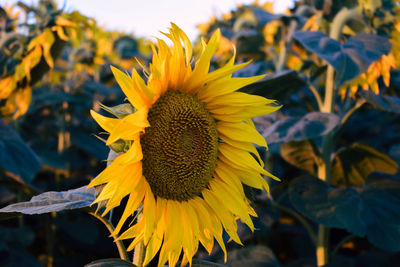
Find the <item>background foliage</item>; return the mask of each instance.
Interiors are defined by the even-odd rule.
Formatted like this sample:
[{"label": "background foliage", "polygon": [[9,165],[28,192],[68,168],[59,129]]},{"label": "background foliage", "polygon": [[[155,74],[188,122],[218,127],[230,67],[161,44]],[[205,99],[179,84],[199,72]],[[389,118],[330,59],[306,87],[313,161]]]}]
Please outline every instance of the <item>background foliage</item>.
[{"label": "background foliage", "polygon": [[[259,191],[247,191],[259,216],[254,219],[256,230],[253,234],[241,224],[238,230],[245,247],[229,243],[228,264],[235,266],[331,266],[400,266],[400,174],[398,168],[400,161],[400,5],[398,0],[305,0],[296,2],[294,8],[282,14],[273,13],[272,4],[242,6],[218,18],[213,18],[198,27],[206,40],[219,27],[223,35],[221,46],[213,62],[214,68],[222,65],[232,53],[232,43],[236,46],[238,63],[251,59],[254,63],[234,75],[247,76],[267,73],[266,79],[240,90],[278,100],[284,106],[279,113],[256,118],[254,122],[269,144],[269,151],[261,151],[267,166],[283,182],[271,184],[272,200]],[[110,63],[128,71],[148,64],[151,54],[147,40],[105,30],[92,19],[77,12],[66,13],[50,1],[41,0],[37,6],[28,6],[22,3],[0,9],[0,29],[0,67],[0,207],[0,266],[133,266],[118,260],[100,260],[104,258],[119,258],[118,251],[103,224],[93,216],[95,207],[89,207],[95,193],[83,187],[105,167],[108,149],[96,134],[101,131],[88,113],[90,109],[100,111],[99,101],[108,106],[122,104],[123,97],[110,72]],[[217,246],[210,256],[200,248],[193,266],[207,266],[223,262],[222,252]],[[318,263],[318,247],[328,260]],[[113,213],[118,217],[121,211],[117,208]],[[27,20],[29,14],[35,18],[33,22]],[[20,214],[42,214],[35,217]],[[200,49],[200,39],[195,48]]]}]

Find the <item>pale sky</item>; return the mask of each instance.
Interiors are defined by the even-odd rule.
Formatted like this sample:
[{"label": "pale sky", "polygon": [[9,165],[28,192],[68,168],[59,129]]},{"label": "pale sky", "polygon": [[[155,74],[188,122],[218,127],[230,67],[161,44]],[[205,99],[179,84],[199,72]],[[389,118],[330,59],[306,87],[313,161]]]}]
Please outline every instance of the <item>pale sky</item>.
[{"label": "pale sky", "polygon": [[[185,31],[193,42],[199,33],[195,25],[206,22],[213,16],[220,17],[222,13],[226,13],[235,8],[237,4],[250,4],[255,0],[124,0],[57,0],[59,7],[63,6],[65,1],[67,11],[77,10],[87,16],[94,17],[100,26],[106,26],[106,29],[122,31],[128,33],[132,33],[137,37],[144,37],[149,38],[152,36],[161,37],[158,31],[166,31],[172,21]],[[279,13],[284,11],[288,7],[293,6],[293,0],[259,0],[259,3],[274,2],[275,6],[275,12]],[[15,4],[18,0],[0,0],[0,4]],[[26,4],[36,3],[38,0],[23,0]]]}]

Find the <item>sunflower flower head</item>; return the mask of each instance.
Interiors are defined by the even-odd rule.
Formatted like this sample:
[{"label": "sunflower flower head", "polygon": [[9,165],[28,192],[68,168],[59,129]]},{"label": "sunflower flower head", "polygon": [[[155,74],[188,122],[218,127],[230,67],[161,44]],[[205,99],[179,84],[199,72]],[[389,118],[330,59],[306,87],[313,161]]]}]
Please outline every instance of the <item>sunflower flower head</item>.
[{"label": "sunflower flower head", "polygon": [[273,112],[280,108],[271,99],[235,91],[264,77],[233,78],[232,74],[249,63],[234,65],[234,55],[222,68],[209,72],[211,58],[218,49],[221,36],[219,29],[214,33],[207,44],[203,41],[202,53],[192,69],[192,46],[186,34],[173,23],[168,33],[163,34],[174,43],[170,48],[161,38],[152,46],[153,56],[146,83],[134,69],[130,76],[112,67],[112,72],[129,102],[122,113],[121,108],[113,109],[107,108],[116,118],[106,117],[91,110],[92,116],[109,135],[106,144],[112,147],[123,147],[122,152],[88,186],[105,185],[95,202],[106,201],[105,215],[113,208],[119,206],[123,198],[129,197],[124,211],[113,234],[118,235],[126,221],[141,207],[142,216],[125,231],[120,234],[119,239],[133,239],[129,251],[142,241],[146,248],[144,265],[148,264],[159,250],[159,266],[163,266],[168,260],[170,266],[175,266],[180,258],[183,264],[191,263],[200,242],[210,254],[216,240],[226,255],[226,249],[222,236],[224,229],[232,240],[241,244],[237,231],[237,217],[251,229],[255,229],[250,216],[257,216],[243,190],[243,184],[260,189],[270,190],[262,175],[278,179],[265,170],[254,144],[266,147],[265,139],[257,132],[250,118]]}]

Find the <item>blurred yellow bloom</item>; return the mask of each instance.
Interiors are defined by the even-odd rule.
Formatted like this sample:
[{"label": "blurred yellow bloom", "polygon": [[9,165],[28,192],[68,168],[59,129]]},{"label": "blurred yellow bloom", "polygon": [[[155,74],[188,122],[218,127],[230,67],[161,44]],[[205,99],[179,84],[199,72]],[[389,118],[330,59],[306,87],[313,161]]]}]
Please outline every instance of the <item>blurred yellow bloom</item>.
[{"label": "blurred yellow bloom", "polygon": [[122,216],[113,234],[118,234],[126,221],[140,206],[142,214],[136,222],[120,235],[119,239],[133,239],[128,249],[132,249],[141,241],[146,247],[144,265],[148,264],[160,250],[158,266],[162,266],[168,261],[170,266],[174,266],[182,255],[182,264],[191,263],[200,242],[210,254],[216,239],[226,255],[226,250],[222,236],[224,228],[234,242],[241,244],[237,231],[237,218],[255,230],[250,216],[257,216],[244,193],[243,184],[260,189],[269,190],[268,184],[261,175],[277,178],[265,170],[254,144],[266,147],[265,139],[257,132],[250,118],[273,112],[280,108],[272,100],[235,91],[264,77],[233,78],[231,74],[249,63],[235,65],[233,56],[225,66],[209,73],[210,60],[219,47],[221,36],[219,29],[214,33],[208,43],[202,42],[203,48],[199,59],[192,68],[192,46],[186,34],[173,23],[172,28],[165,34],[173,43],[172,48],[158,38],[156,46],[152,45],[153,57],[149,68],[147,85],[134,68],[130,76],[112,67],[115,78],[134,109],[134,113],[116,114],[117,118],[105,117],[93,111],[92,116],[108,134],[107,146],[123,141],[129,148],[116,157],[109,166],[90,183],[89,187],[105,185],[95,202],[108,201],[103,215],[119,205],[124,197],[129,197]]}]

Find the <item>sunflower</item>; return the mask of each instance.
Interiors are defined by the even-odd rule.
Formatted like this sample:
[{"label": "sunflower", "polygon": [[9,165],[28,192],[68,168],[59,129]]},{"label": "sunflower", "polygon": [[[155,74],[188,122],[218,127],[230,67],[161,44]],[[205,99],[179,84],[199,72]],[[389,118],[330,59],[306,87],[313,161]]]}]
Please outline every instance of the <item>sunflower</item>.
[{"label": "sunflower", "polygon": [[123,144],[124,149],[88,186],[105,185],[95,202],[108,201],[103,216],[113,208],[119,206],[122,199],[128,196],[126,206],[113,234],[117,235],[128,218],[139,209],[142,214],[136,222],[120,235],[119,239],[133,239],[129,251],[142,241],[146,249],[144,265],[148,264],[159,250],[159,266],[163,266],[168,260],[170,266],[175,266],[182,254],[182,264],[191,263],[200,242],[210,254],[216,240],[226,255],[226,250],[222,236],[224,229],[234,241],[241,244],[237,231],[237,218],[254,230],[250,216],[257,216],[244,192],[243,184],[268,191],[269,187],[262,174],[279,180],[265,170],[254,144],[267,147],[265,140],[256,130],[250,118],[270,113],[279,109],[274,100],[235,91],[261,79],[265,75],[243,78],[233,78],[231,74],[249,63],[234,65],[234,55],[222,68],[209,72],[211,58],[218,48],[221,35],[219,29],[214,33],[207,44],[202,40],[202,53],[192,69],[192,46],[186,34],[173,23],[168,33],[163,33],[174,43],[170,48],[162,39],[157,39],[156,45],[152,45],[153,57],[149,67],[147,84],[134,69],[130,77],[112,66],[112,72],[131,105],[130,112],[112,112],[116,118],[105,117],[91,110],[92,116],[103,129],[109,133],[106,145]]}]

